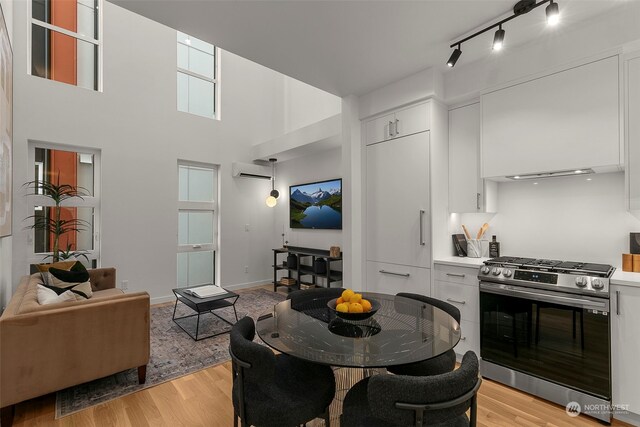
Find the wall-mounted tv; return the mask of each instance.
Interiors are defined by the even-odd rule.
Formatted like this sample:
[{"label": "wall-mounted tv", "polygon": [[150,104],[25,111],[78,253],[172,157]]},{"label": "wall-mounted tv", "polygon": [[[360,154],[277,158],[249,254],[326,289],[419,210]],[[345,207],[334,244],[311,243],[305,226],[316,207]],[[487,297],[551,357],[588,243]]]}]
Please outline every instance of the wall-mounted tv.
[{"label": "wall-mounted tv", "polygon": [[290,186],[290,227],[294,229],[342,229],[342,179],[330,180],[298,185]]}]

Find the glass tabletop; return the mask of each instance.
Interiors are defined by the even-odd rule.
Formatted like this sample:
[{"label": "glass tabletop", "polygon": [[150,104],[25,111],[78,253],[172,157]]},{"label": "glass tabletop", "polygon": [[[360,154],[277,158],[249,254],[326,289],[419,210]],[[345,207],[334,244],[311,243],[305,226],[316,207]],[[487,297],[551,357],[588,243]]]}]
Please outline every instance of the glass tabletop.
[{"label": "glass tabletop", "polygon": [[275,305],[273,309],[259,317],[256,327],[257,333],[266,344],[283,353],[320,364],[348,367],[382,367],[417,362],[435,357],[455,347],[460,338],[460,326],[448,313],[426,303],[408,298],[376,293],[363,293],[363,298],[378,301],[380,309],[368,319],[355,321],[341,320],[327,305],[329,298],[306,298],[298,300],[287,300]]}]

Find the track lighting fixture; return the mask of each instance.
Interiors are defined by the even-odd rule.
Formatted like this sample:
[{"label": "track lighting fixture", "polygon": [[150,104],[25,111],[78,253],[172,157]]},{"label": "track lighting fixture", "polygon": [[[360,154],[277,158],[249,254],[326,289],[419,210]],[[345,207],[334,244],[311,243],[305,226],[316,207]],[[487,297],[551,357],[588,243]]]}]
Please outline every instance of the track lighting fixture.
[{"label": "track lighting fixture", "polygon": [[505,30],[503,30],[501,24],[499,28],[496,32],[494,37],[493,46],[493,50],[498,51],[502,49],[505,35]]},{"label": "track lighting fixture", "polygon": [[546,9],[546,19],[549,26],[556,25],[559,21],[559,7],[555,0],[520,0],[515,5],[513,9],[513,14],[470,35],[450,45],[451,48],[455,48],[447,62],[447,67],[454,67],[461,55],[461,45],[466,42],[494,28],[498,28],[494,35],[493,46],[493,50],[498,51],[503,47],[504,43],[505,31],[502,27],[505,23],[519,16],[527,13],[534,9],[547,3],[549,3]]},{"label": "track lighting fixture", "polygon": [[452,53],[446,64],[450,67],[456,66],[455,65],[457,61],[461,55],[462,51],[461,53],[460,45],[458,45],[458,46]]},{"label": "track lighting fixture", "polygon": [[272,184],[272,189],[269,195],[265,200],[267,207],[275,207],[277,203],[277,199],[279,198],[279,192],[275,188],[275,162],[278,160],[274,158],[270,158],[268,162],[271,162],[272,168],[272,176],[271,180]]},{"label": "track lighting fixture", "polygon": [[547,24],[551,26],[553,26],[557,24],[558,23],[560,19],[559,10],[558,4],[551,0],[549,5],[546,8],[546,16]]}]

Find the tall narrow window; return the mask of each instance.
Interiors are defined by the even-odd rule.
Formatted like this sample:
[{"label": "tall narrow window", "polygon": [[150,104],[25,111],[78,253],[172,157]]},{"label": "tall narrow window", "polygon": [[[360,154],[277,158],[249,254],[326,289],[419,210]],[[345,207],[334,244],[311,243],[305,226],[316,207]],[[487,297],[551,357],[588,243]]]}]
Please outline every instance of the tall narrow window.
[{"label": "tall narrow window", "polygon": [[217,169],[213,166],[179,162],[178,167],[179,188],[178,219],[178,227],[177,282],[179,287],[183,287],[211,283],[215,283],[215,255],[217,236],[216,218],[217,202]]},{"label": "tall narrow window", "polygon": [[100,23],[101,19],[101,0],[30,0],[30,39],[29,72],[33,75],[94,90],[100,90],[99,78],[101,51]]},{"label": "tall narrow window", "polygon": [[[29,201],[31,219],[32,223],[44,224],[55,218],[55,203],[40,186],[51,183],[57,186],[69,185],[80,190],[82,198],[72,198],[63,202],[59,220],[66,221],[75,221],[74,229],[59,236],[57,243],[62,260],[72,255],[91,267],[99,264],[99,247],[98,242],[100,195],[99,180],[100,157],[98,152],[91,150],[74,150],[49,146],[31,145],[29,154],[33,165],[33,180],[39,184],[31,187]],[[32,230],[29,259],[33,263],[39,263],[46,257],[51,255],[56,243],[55,234],[50,227],[39,227]]]},{"label": "tall narrow window", "polygon": [[215,46],[185,34],[177,31],[177,110],[211,118],[217,118],[217,107],[216,103],[218,87],[218,60]]}]

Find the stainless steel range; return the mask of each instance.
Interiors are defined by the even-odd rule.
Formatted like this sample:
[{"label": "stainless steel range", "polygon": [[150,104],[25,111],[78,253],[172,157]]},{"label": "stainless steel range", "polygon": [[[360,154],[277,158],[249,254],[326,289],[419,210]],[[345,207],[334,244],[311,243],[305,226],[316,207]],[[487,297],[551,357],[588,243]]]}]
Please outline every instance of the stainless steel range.
[{"label": "stainless steel range", "polygon": [[479,269],[480,291],[481,370],[484,376],[562,405],[577,401],[587,414],[610,423],[611,387],[609,291],[609,279],[615,269],[610,265],[590,263],[511,257],[499,257],[488,261]]}]

